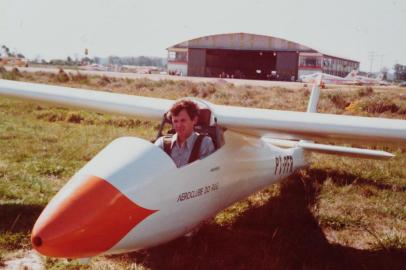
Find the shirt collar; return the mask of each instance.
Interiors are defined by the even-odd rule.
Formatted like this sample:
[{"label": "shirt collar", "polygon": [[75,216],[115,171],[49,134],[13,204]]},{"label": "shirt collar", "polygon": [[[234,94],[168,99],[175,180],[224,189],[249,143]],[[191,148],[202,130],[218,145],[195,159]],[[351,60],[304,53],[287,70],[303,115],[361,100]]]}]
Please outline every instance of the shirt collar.
[{"label": "shirt collar", "polygon": [[[191,135],[186,139],[185,144],[186,148],[188,148],[189,149],[193,142],[194,142],[195,138],[197,135],[197,133],[193,131]],[[171,148],[173,148],[173,146],[176,142],[176,144],[180,149],[180,145],[177,144],[177,133],[175,133],[172,137]]]}]

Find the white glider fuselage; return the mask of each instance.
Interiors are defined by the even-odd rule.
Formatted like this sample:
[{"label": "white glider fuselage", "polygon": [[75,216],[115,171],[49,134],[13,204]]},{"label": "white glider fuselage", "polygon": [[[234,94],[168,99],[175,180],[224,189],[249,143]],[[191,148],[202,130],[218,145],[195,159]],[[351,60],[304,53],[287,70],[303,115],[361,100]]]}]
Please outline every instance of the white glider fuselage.
[{"label": "white glider fuselage", "polygon": [[[76,174],[54,198],[41,215],[33,229],[32,240],[37,250],[46,256],[75,258],[126,252],[150,247],[169,241],[185,234],[229,205],[290,175],[297,169],[306,165],[303,148],[292,148],[284,149],[269,144],[257,137],[245,136],[229,131],[225,131],[225,145],[209,156],[178,169],[169,156],[158,147],[148,141],[132,137],[126,137],[117,139],[107,146]],[[115,193],[104,196],[111,199],[104,200],[101,185],[112,185]],[[96,177],[97,184],[91,184],[94,191],[87,187]],[[121,203],[118,197],[123,197],[127,202]],[[78,190],[87,190],[77,196]],[[108,216],[118,211],[115,217]],[[115,232],[109,235],[101,232]],[[76,226],[66,226],[70,222]]]},{"label": "white glider fuselage", "polygon": [[[132,137],[119,138],[108,145],[81,169],[73,177],[55,196],[40,215],[32,230],[31,239],[34,248],[42,254],[52,257],[79,258],[118,253],[147,248],[169,241],[185,234],[229,205],[290,175],[296,170],[306,165],[306,153],[317,152],[337,155],[381,159],[392,158],[392,154],[384,151],[332,145],[320,144],[315,139],[390,143],[404,145],[406,141],[406,122],[402,120],[316,113],[319,81],[313,87],[307,112],[282,111],[211,104],[201,99],[200,111],[210,111],[210,120],[205,130],[220,147],[208,157],[179,168],[162,149],[148,141]],[[56,105],[131,116],[154,120],[162,119],[174,102],[170,100],[37,84],[0,80],[0,95],[49,103]]]}]

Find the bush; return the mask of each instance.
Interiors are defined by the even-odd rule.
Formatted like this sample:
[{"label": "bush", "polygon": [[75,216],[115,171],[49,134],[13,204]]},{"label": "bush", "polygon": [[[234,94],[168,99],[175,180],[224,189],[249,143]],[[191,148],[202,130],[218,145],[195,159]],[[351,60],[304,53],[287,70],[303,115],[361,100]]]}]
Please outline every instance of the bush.
[{"label": "bush", "polygon": [[352,102],[344,109],[348,112],[355,113],[359,113],[364,111],[363,104],[358,100]]},{"label": "bush", "polygon": [[342,94],[343,93],[329,93],[327,97],[337,108],[341,109],[345,109],[350,103],[346,101]]},{"label": "bush", "polygon": [[379,114],[387,112],[394,113],[405,114],[406,112],[406,108],[402,108],[388,99],[381,99],[375,98],[377,99],[358,100],[353,102],[348,106],[345,109],[350,112],[354,113],[361,112],[365,112],[373,114]]},{"label": "bush", "polygon": [[370,113],[378,113],[389,112],[394,113],[398,111],[399,110],[399,106],[392,102],[388,100],[373,100],[369,102],[368,102],[365,107],[367,112]]},{"label": "bush", "polygon": [[21,73],[17,67],[14,67],[11,72],[19,76],[21,76]]},{"label": "bush", "polygon": [[83,84],[87,84],[89,83],[89,79],[87,75],[85,74],[83,74],[79,72],[75,73],[77,74],[72,75],[72,81],[77,82]]},{"label": "bush", "polygon": [[12,71],[8,72],[4,67],[1,68],[3,68],[0,73],[2,78],[2,79],[9,80],[17,80],[22,76],[18,68],[13,68]]},{"label": "bush", "polygon": [[406,108],[401,108],[396,112],[401,115],[406,115]]},{"label": "bush", "polygon": [[200,83],[198,84],[191,84],[189,87],[188,91],[191,95],[195,97],[206,98],[216,93],[217,90],[214,84],[209,83],[209,84],[204,83]]},{"label": "bush", "polygon": [[368,86],[369,87],[362,88],[357,90],[357,95],[360,97],[369,96],[373,94],[374,92],[372,87]]},{"label": "bush", "polygon": [[65,116],[64,114],[60,112],[47,111],[37,110],[40,111],[35,118],[45,120],[50,122],[63,121],[65,120]]},{"label": "bush", "polygon": [[7,70],[3,67],[5,66],[0,66],[0,74],[3,74],[7,72]]},{"label": "bush", "polygon": [[104,75],[101,77],[100,78],[97,83],[99,84],[97,85],[104,86],[105,86],[111,83],[111,80],[106,76]]},{"label": "bush", "polygon": [[309,89],[305,88],[303,88],[302,91],[304,97],[309,97],[311,93]]},{"label": "bush", "polygon": [[65,83],[69,81],[70,80],[69,77],[65,71],[61,68],[60,67],[58,74],[56,76],[56,81],[61,83]]},{"label": "bush", "polygon": [[80,113],[70,112],[67,117],[66,120],[67,122],[72,123],[81,123],[84,119],[84,118]]}]

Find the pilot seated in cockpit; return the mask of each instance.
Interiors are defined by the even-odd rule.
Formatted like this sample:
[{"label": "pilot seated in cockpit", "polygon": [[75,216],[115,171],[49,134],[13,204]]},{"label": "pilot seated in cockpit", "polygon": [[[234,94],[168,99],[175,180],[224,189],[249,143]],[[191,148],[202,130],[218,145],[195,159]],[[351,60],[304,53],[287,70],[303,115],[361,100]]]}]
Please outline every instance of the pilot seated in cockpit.
[{"label": "pilot seated in cockpit", "polygon": [[177,167],[181,167],[198,159],[201,159],[211,154],[216,149],[210,136],[200,134],[194,131],[194,127],[198,120],[199,107],[194,101],[183,99],[174,104],[169,111],[169,115],[174,129],[176,133],[171,136],[164,136],[159,138],[154,144],[158,146],[164,150],[174,161]]}]

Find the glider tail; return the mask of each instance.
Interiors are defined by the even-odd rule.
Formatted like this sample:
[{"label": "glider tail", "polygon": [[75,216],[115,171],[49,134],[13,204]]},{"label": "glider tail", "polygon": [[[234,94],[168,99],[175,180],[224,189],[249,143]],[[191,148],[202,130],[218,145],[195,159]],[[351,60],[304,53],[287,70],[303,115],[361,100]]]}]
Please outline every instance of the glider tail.
[{"label": "glider tail", "polygon": [[[320,86],[322,82],[322,74],[319,74],[315,79],[313,85],[311,93],[308,104],[307,111],[309,113],[317,113],[317,109],[320,93]],[[308,140],[300,140],[300,142],[307,143],[311,143],[314,141]]]},{"label": "glider tail", "polygon": [[[333,145],[320,144],[310,140],[301,140],[298,142],[272,139],[267,142],[282,147],[300,147],[304,149],[309,152],[315,152],[327,154],[339,155],[344,156],[365,158],[372,159],[389,159],[395,156],[385,151],[379,151],[375,150],[365,149],[350,147],[337,146]],[[307,109],[307,113],[317,113],[317,107],[319,99],[320,93],[320,86],[322,82],[322,73],[316,79],[313,86]]]},{"label": "glider tail", "polygon": [[358,75],[358,71],[357,70],[353,70],[344,78],[347,79],[351,79],[349,80],[356,78],[354,77]]},{"label": "glider tail", "polygon": [[320,91],[320,87],[322,80],[322,74],[321,74],[317,76],[314,82],[310,98],[308,103],[307,112],[312,113],[317,113],[317,107],[319,99]]},{"label": "glider tail", "polygon": [[289,148],[298,147],[302,148],[308,152],[314,152],[334,155],[372,159],[384,160],[389,159],[394,157],[394,155],[385,151],[367,149],[351,147],[340,146],[332,145],[325,144],[315,143],[311,141],[304,141],[306,140],[297,141],[278,139],[263,137],[263,141],[269,144],[283,148]]}]

